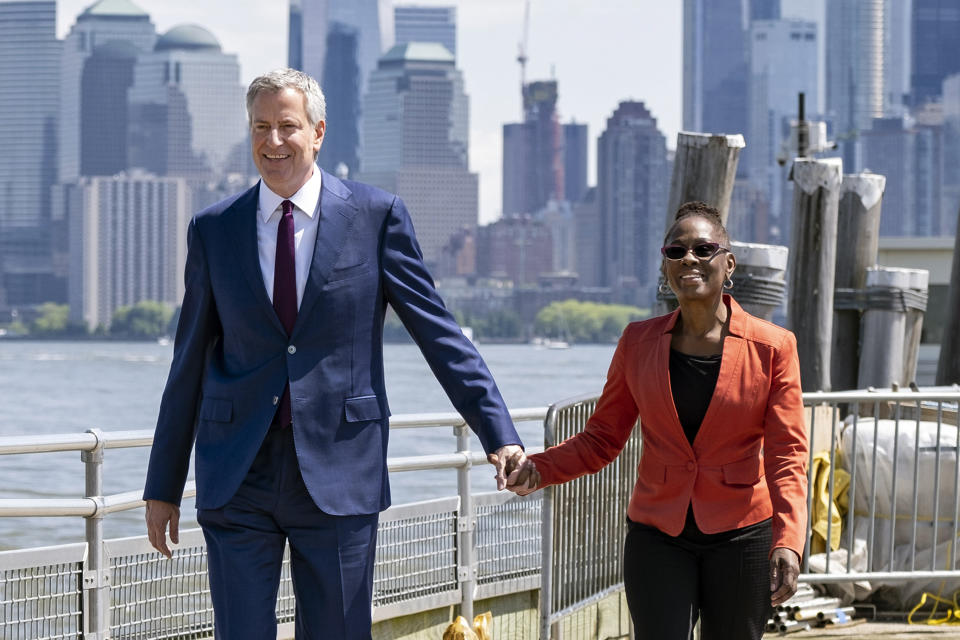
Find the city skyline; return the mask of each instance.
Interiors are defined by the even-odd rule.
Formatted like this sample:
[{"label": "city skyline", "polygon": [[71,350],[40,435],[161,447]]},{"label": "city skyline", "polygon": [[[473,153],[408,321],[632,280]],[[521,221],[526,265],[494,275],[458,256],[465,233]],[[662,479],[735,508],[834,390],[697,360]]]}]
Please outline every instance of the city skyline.
[{"label": "city skyline", "polygon": [[[601,0],[585,5],[574,0],[532,0],[528,48],[527,80],[550,80],[552,65],[560,87],[558,107],[562,124],[575,120],[588,125],[589,155],[588,184],[596,183],[596,141],[606,122],[623,99],[644,100],[658,120],[671,148],[681,122],[682,42],[682,3],[658,3],[651,0]],[[457,68],[462,71],[470,101],[470,170],[480,175],[480,224],[500,218],[501,194],[502,124],[521,120],[520,68],[515,59],[523,30],[524,0],[418,0],[415,4],[426,6],[453,6],[457,8]],[[236,53],[240,61],[242,82],[246,84],[258,74],[287,64],[288,3],[257,2],[240,6],[221,0],[206,0],[203,4],[182,0],[132,0],[148,14],[160,34],[182,23],[195,23],[209,30],[220,42],[225,53]],[[57,36],[63,39],[77,18],[94,0],[59,0],[57,10]]]}]

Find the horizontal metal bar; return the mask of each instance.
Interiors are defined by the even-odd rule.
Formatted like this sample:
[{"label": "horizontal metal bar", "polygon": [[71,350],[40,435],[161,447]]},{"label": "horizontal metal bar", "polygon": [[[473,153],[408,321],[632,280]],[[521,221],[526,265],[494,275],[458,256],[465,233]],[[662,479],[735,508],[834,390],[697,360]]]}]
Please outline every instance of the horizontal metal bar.
[{"label": "horizontal metal bar", "polygon": [[955,580],[960,578],[960,571],[953,571],[944,570],[940,571],[909,571],[832,574],[809,573],[800,575],[798,581],[813,584],[836,584],[866,581],[874,581],[883,583],[898,582],[930,581],[950,579]]},{"label": "horizontal metal bar", "polygon": [[859,401],[863,402],[884,401],[899,401],[903,402],[920,401],[934,401],[955,402],[960,401],[960,388],[946,388],[936,389],[926,388],[919,391],[904,390],[900,391],[884,390],[865,390],[820,392],[803,392],[803,401],[805,405],[834,402],[846,402]]},{"label": "horizontal metal bar", "polygon": [[68,451],[90,451],[96,447],[98,441],[96,435],[89,433],[76,433],[74,434],[64,434],[9,436],[0,437],[0,455]]},{"label": "horizontal metal bar", "polygon": [[86,543],[72,543],[63,545],[4,551],[0,554],[0,571],[9,571],[61,564],[85,562],[87,550]]},{"label": "horizontal metal bar", "polygon": [[[462,453],[449,453],[447,454],[438,454],[392,458],[388,460],[388,470],[392,472],[413,471],[434,469],[459,468],[473,462],[477,455],[469,455]],[[481,457],[480,461],[485,461],[485,457]]]},{"label": "horizontal metal bar", "polygon": [[34,498],[30,499],[0,499],[0,517],[47,517],[78,516],[89,517],[95,515],[98,509],[98,502],[91,498]]}]

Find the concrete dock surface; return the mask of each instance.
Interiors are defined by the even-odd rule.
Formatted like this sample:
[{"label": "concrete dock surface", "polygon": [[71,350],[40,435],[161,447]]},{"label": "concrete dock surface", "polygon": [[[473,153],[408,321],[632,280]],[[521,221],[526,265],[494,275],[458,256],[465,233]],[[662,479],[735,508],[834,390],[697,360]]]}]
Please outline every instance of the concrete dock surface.
[{"label": "concrete dock surface", "polygon": [[909,624],[902,622],[868,622],[851,625],[829,626],[784,634],[776,632],[769,632],[763,637],[771,638],[783,635],[798,640],[805,640],[815,638],[860,638],[870,640],[884,640],[913,639],[929,637],[939,640],[954,639],[960,640],[960,625],[945,625]]}]

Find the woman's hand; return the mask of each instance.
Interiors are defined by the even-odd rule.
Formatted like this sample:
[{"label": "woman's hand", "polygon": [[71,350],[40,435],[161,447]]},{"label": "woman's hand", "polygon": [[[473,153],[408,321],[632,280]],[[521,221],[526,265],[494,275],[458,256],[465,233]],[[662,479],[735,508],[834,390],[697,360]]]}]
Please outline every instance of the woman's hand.
[{"label": "woman's hand", "polygon": [[541,482],[541,477],[532,460],[526,458],[521,465],[520,465],[510,473],[507,479],[507,489],[521,496],[527,495],[537,490]]},{"label": "woman's hand", "polygon": [[774,549],[770,557],[770,576],[771,604],[775,607],[789,599],[797,591],[797,581],[800,571],[799,558],[793,550],[783,547],[779,547]]}]

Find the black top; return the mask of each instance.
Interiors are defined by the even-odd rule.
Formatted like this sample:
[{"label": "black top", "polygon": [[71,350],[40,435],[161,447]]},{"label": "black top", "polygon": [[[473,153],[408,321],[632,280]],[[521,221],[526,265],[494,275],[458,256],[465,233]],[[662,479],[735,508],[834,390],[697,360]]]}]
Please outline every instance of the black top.
[{"label": "black top", "polygon": [[[696,356],[687,354],[671,349],[669,367],[672,394],[679,420],[688,440],[692,445],[707,411],[718,379],[722,355]],[[695,522],[692,505],[688,505],[685,526],[679,537],[703,543],[721,541],[716,534],[710,535],[701,533]]]},{"label": "black top", "polygon": [[706,413],[718,379],[722,355],[696,356],[687,354],[671,349],[669,365],[670,379],[673,398],[679,419],[689,442],[692,444]]}]

